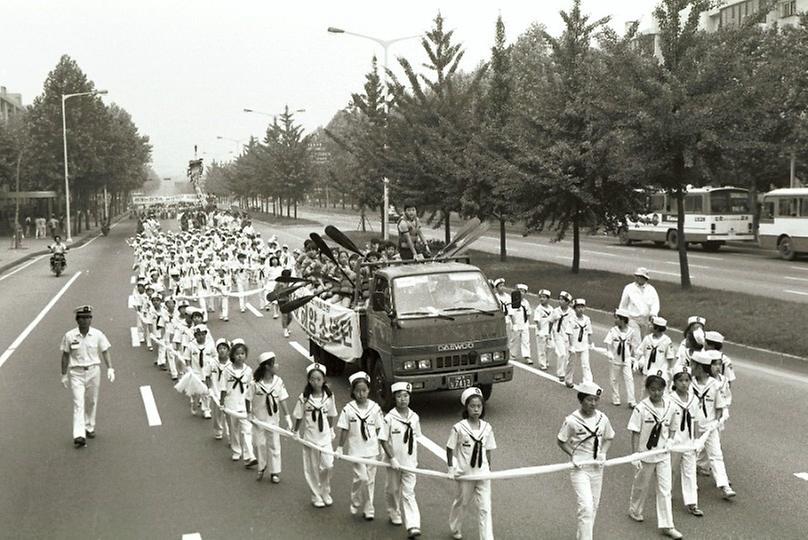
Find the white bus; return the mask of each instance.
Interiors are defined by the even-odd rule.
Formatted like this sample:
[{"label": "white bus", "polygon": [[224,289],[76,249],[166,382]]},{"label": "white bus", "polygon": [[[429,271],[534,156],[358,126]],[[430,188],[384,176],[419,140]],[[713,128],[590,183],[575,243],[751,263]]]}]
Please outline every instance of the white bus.
[{"label": "white bus", "polygon": [[[753,217],[748,198],[748,189],[727,186],[725,187],[712,187],[690,188],[684,198],[685,212],[684,232],[688,244],[700,243],[706,251],[715,251],[728,241],[754,241]],[[672,249],[676,249],[678,240],[677,223],[677,202],[675,197],[666,193],[660,192],[648,196],[645,207],[648,213],[642,214],[633,219],[627,215],[625,226],[621,227],[618,233],[621,244],[628,245],[640,241],[652,241],[658,245],[666,245]]]},{"label": "white bus", "polygon": [[759,244],[762,248],[775,249],[779,252],[780,257],[786,260],[793,260],[799,253],[808,253],[808,188],[785,188],[771,191],[763,196],[759,229]]}]

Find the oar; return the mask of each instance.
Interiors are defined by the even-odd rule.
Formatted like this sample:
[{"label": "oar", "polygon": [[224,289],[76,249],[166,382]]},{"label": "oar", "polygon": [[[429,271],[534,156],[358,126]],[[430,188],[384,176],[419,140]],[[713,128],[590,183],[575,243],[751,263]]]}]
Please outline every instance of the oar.
[{"label": "oar", "polygon": [[329,246],[325,242],[319,234],[315,233],[311,233],[310,237],[315,243],[320,251],[326,255],[335,265],[337,268],[350,283],[352,287],[356,287],[354,283],[347,274],[342,268],[339,264],[334,256],[333,252]]},{"label": "oar", "polygon": [[295,285],[281,289],[272,291],[267,294],[266,298],[268,302],[272,302],[276,301],[279,297],[287,295],[309,284],[307,281],[303,283],[299,283]]},{"label": "oar", "polygon": [[333,225],[328,225],[325,229],[326,235],[342,247],[358,255],[363,255],[363,254],[349,237],[348,237],[341,231]]},{"label": "oar", "polygon": [[481,225],[480,219],[475,218],[468,222],[455,236],[451,241],[435,254],[433,258],[437,258],[446,253],[453,251],[459,242],[463,241],[465,237],[469,235],[475,228]]},{"label": "oar", "polygon": [[280,305],[280,309],[281,313],[286,314],[291,312],[301,307],[309,302],[313,299],[317,297],[316,295],[308,295],[293,300],[284,304]]},{"label": "oar", "polygon": [[477,228],[470,232],[454,246],[453,250],[445,255],[448,257],[454,257],[459,255],[471,246],[476,241],[488,231],[490,227],[490,222],[482,222]]},{"label": "oar", "polygon": [[301,283],[309,281],[305,278],[290,276],[279,276],[273,279],[279,283]]}]

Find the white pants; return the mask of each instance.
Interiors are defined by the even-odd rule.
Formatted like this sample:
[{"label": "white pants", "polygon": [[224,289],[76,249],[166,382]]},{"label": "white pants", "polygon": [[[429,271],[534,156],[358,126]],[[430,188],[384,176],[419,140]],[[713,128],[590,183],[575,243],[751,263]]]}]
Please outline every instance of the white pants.
[{"label": "white pants", "polygon": [[146,338],[147,325],[143,321],[142,317],[140,313],[136,307],[136,325],[140,342],[143,343]]},{"label": "white pants", "polygon": [[229,319],[229,299],[230,297],[226,294],[230,292],[228,290],[227,292],[223,292],[220,298],[221,306],[220,317],[223,319]]},{"label": "white pants", "polygon": [[680,478],[682,495],[683,501],[686,506],[698,504],[696,460],[695,451],[680,453],[671,453],[672,461],[672,470],[677,464],[680,468]]},{"label": "white pants", "polygon": [[212,420],[214,435],[216,437],[225,437],[229,442],[229,428],[226,413],[222,411],[220,407],[212,407]]},{"label": "white pants", "polygon": [[415,488],[417,477],[414,473],[403,471],[396,471],[391,468],[387,470],[385,493],[388,514],[391,519],[396,518],[403,518],[404,524],[406,529],[417,528],[421,528],[421,522],[419,509],[415,497]]},{"label": "white pants", "polygon": [[671,496],[671,463],[669,455],[666,455],[664,460],[657,462],[641,462],[641,468],[635,472],[630,498],[630,510],[637,515],[642,515],[644,506],[652,476],[656,476],[656,508],[658,528],[674,528],[673,522]]},{"label": "white pants", "polygon": [[[210,394],[203,394],[199,395],[190,396],[190,401],[191,410],[194,415],[198,407],[203,414],[211,412],[210,403]],[[197,374],[200,378],[201,378],[201,375]]]},{"label": "white pants", "polygon": [[591,540],[593,536],[593,529],[601,493],[603,468],[594,466],[585,466],[579,469],[573,469],[570,473],[570,479],[577,498],[577,532],[576,539],[581,540]]},{"label": "white pants", "polygon": [[[159,342],[157,344],[157,366],[164,366],[166,363],[166,347]],[[164,338],[162,329],[157,328],[154,332],[162,341]]]},{"label": "white pants", "polygon": [[86,431],[95,431],[97,401],[100,383],[100,365],[93,365],[86,369],[76,367],[70,368],[68,372],[73,404],[73,438],[86,437]]},{"label": "white pants", "polygon": [[511,359],[530,359],[529,333],[529,327],[520,328],[518,327],[513,327],[509,335],[509,347]]},{"label": "white pants", "polygon": [[582,372],[582,380],[585,382],[592,382],[593,378],[589,362],[589,350],[587,349],[583,351],[570,352],[565,371],[565,383],[570,384],[574,383],[574,372],[576,363],[580,361]]},{"label": "white pants", "polygon": [[491,507],[491,480],[480,480],[478,481],[456,481],[456,494],[451,509],[449,519],[449,525],[452,532],[461,532],[463,518],[467,507],[475,500],[478,507],[478,517],[479,539],[484,540],[494,540]]},{"label": "white pants", "polygon": [[[237,292],[242,293],[248,290],[249,281],[245,280],[240,280],[236,279]],[[239,307],[242,312],[246,310],[246,297],[242,295],[239,295]]]},{"label": "white pants", "polygon": [[[165,351],[165,355],[170,375],[173,378],[177,378],[178,374],[176,362],[176,357],[178,353],[172,348],[169,350]],[[168,336],[165,337],[168,339]]]},{"label": "white pants", "polygon": [[276,432],[269,431],[256,426],[254,434],[254,439],[257,450],[258,458],[258,468],[262,471],[269,467],[269,474],[281,474],[281,454],[280,435]]},{"label": "white pants", "polygon": [[[352,470],[353,473],[351,486],[350,497],[351,505],[356,508],[361,509],[365,515],[371,517],[375,515],[374,503],[373,502],[375,487],[376,466],[357,463],[352,463]],[[375,458],[375,456],[367,456],[371,458]]]},{"label": "white pants", "polygon": [[552,342],[548,336],[537,335],[537,358],[539,367],[545,369],[548,367],[548,352],[552,350]]},{"label": "white pants", "polygon": [[631,405],[636,405],[635,388],[632,370],[629,362],[621,363],[616,363],[612,362],[610,365],[610,374],[612,397],[612,403],[617,405],[621,404],[621,400],[619,388],[620,377],[625,386],[627,402]]},{"label": "white pants", "polygon": [[[724,462],[720,439],[719,430],[713,430],[707,437],[702,453],[706,454],[707,459],[709,463],[716,486],[720,488],[729,486],[729,482]],[[699,432],[697,436],[701,436],[704,432]]]},{"label": "white pants", "polygon": [[330,497],[331,487],[331,478],[333,470],[333,456],[305,446],[302,448],[303,456],[304,477],[312,493],[312,503],[323,502]]},{"label": "white pants", "polygon": [[629,326],[633,327],[640,337],[640,340],[650,333],[650,323],[647,317],[638,317],[629,319]]},{"label": "white pants", "polygon": [[244,461],[248,462],[255,459],[253,448],[252,425],[245,417],[244,419],[233,416],[227,415],[227,421],[230,434],[230,443],[233,455],[241,457]]},{"label": "white pants", "polygon": [[565,335],[555,333],[550,337],[556,358],[556,373],[558,377],[566,377],[567,365],[569,358],[569,345]]}]

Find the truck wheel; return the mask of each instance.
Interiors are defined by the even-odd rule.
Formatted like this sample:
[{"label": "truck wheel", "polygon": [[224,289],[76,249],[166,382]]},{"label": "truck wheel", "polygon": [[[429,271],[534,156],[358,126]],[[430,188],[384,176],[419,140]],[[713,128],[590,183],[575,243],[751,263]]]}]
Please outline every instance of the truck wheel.
[{"label": "truck wheel", "polygon": [[628,231],[627,227],[623,226],[618,229],[618,239],[620,244],[626,246],[630,246],[633,242],[628,235]]},{"label": "truck wheel", "polygon": [[492,394],[493,388],[493,384],[483,384],[479,385],[479,387],[482,392],[483,398],[486,402],[489,400]]},{"label": "truck wheel", "polygon": [[380,406],[383,410],[387,410],[391,408],[393,403],[392,393],[386,377],[381,359],[376,358],[373,363],[373,367],[371,377],[371,383],[373,398]]},{"label": "truck wheel", "polygon": [[796,253],[794,249],[792,239],[788,236],[784,236],[779,239],[777,246],[778,251],[781,258],[790,261],[795,259]]}]

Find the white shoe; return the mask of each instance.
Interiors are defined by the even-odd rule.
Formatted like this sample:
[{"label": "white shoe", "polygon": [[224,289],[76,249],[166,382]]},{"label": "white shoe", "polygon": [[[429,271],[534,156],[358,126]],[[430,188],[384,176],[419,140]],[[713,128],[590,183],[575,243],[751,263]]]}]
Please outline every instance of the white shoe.
[{"label": "white shoe", "polygon": [[231,460],[235,462],[239,461],[241,459],[241,455],[239,454],[233,453],[231,456]]},{"label": "white shoe", "polygon": [[665,537],[666,536],[675,540],[680,540],[684,537],[683,536],[677,529],[673,528],[665,528],[667,529],[662,529],[662,533]]},{"label": "white shoe", "polygon": [[284,331],[283,333],[285,338],[286,338],[290,337],[290,333],[288,329],[284,329]]},{"label": "white shoe", "polygon": [[402,518],[399,516],[392,517],[391,515],[390,520],[390,521],[392,525],[398,526],[402,525]]}]

